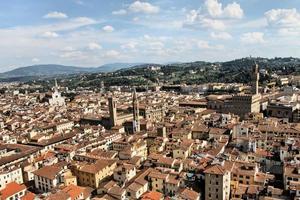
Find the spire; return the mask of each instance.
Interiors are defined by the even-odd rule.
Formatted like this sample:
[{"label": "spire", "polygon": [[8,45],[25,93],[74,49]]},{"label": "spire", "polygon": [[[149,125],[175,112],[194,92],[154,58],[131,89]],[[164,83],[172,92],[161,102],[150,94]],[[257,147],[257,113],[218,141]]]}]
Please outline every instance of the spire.
[{"label": "spire", "polygon": [[133,89],[133,102],[137,101],[137,96],[135,86]]},{"label": "spire", "polygon": [[112,94],[108,99],[109,103],[109,107],[110,121],[112,127],[117,125],[117,109],[116,102],[113,97],[114,95]]},{"label": "spire", "polygon": [[258,89],[259,85],[259,68],[257,63],[255,62],[257,61],[254,61],[254,65],[252,67],[252,92],[253,94],[257,94],[259,93]]},{"label": "spire", "polygon": [[55,87],[58,88],[57,79],[55,77]]},{"label": "spire", "polygon": [[57,80],[55,77],[55,83],[54,90],[57,91],[58,91],[58,87]]},{"label": "spire", "polygon": [[133,132],[136,133],[134,132],[139,132],[140,130],[139,113],[139,104],[136,91],[135,86],[133,89],[133,93],[132,98],[133,98],[132,102],[133,106]]}]

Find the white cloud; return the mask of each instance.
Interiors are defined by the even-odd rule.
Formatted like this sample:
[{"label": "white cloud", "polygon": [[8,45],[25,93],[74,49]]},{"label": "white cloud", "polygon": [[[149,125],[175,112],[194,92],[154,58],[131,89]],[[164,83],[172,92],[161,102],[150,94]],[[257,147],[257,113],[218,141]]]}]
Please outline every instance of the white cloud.
[{"label": "white cloud", "polygon": [[219,3],[218,0],[206,0],[205,2],[205,6],[209,15],[212,17],[221,17],[230,18],[239,19],[243,17],[244,13],[242,9],[238,3],[234,2],[230,4],[228,4],[223,10],[222,3]]},{"label": "white cloud", "polygon": [[210,46],[208,42],[209,41],[198,41],[197,44],[198,47],[202,49],[206,49],[210,48]]},{"label": "white cloud", "polygon": [[183,26],[195,28],[199,28],[200,27],[204,28],[208,28],[216,30],[224,30],[226,27],[223,21],[218,19],[214,19],[205,17],[205,16],[200,14],[199,12],[195,10],[191,10],[188,14],[187,12],[185,23],[184,21]]},{"label": "white cloud", "polygon": [[[91,18],[85,17],[76,17],[78,18],[68,19],[70,20],[65,20],[62,22],[45,25],[38,26],[32,27],[20,27],[21,29],[28,28],[28,31],[68,31],[76,29],[82,27],[90,25],[99,23],[99,21],[97,21]],[[17,28],[19,28],[18,26]]]},{"label": "white cloud", "polygon": [[197,47],[201,49],[210,49],[219,50],[224,48],[224,46],[222,45],[210,45],[208,41],[200,40],[197,42]]},{"label": "white cloud", "polygon": [[120,52],[119,52],[115,50],[109,50],[105,52],[103,56],[105,57],[112,58],[116,58],[120,56]]},{"label": "white cloud", "polygon": [[122,49],[135,50],[137,45],[137,42],[127,42],[129,43],[122,44],[121,47]]},{"label": "white cloud", "polygon": [[232,4],[228,4],[225,8],[223,13],[225,17],[234,18],[239,19],[243,17],[244,13],[242,9],[238,3],[234,2]]},{"label": "white cloud", "polygon": [[75,60],[79,59],[82,59],[83,57],[83,52],[79,51],[67,51],[60,55],[61,58],[70,59],[77,59]]},{"label": "white cloud", "polygon": [[298,28],[281,28],[278,30],[278,34],[281,36],[300,36],[300,29]]},{"label": "white cloud", "polygon": [[136,1],[131,4],[130,4],[128,9],[133,12],[140,13],[150,14],[154,14],[159,12],[159,7],[153,5],[147,2]]},{"label": "white cloud", "polygon": [[154,49],[154,51],[163,50],[165,46],[164,41],[168,39],[164,37],[153,37],[148,35],[144,35],[143,37],[143,41],[142,41],[144,46],[149,50],[153,51]]},{"label": "white cloud", "polygon": [[93,50],[97,50],[102,49],[102,46],[97,43],[93,42],[92,42],[88,44],[88,49]]},{"label": "white cloud", "polygon": [[275,26],[292,27],[296,26],[300,26],[300,12],[299,14],[295,8],[293,9],[274,9],[270,10],[265,13],[265,16],[269,24],[270,25]]},{"label": "white cloud", "polygon": [[260,32],[250,32],[248,33],[244,33],[241,37],[241,41],[246,44],[256,44],[263,43],[265,42],[264,37],[264,33]]},{"label": "white cloud", "polygon": [[139,17],[134,17],[132,20],[135,22],[139,21]]},{"label": "white cloud", "polygon": [[32,62],[36,62],[34,63],[41,61],[37,58],[32,58]]},{"label": "white cloud", "polygon": [[148,48],[152,50],[159,50],[163,49],[165,45],[164,44],[163,42],[159,41],[150,41],[152,42],[148,42],[148,46],[149,44]]},{"label": "white cloud", "polygon": [[300,35],[300,14],[295,8],[293,9],[274,9],[270,10],[265,13],[265,17],[269,26],[273,28],[278,29],[278,34],[282,36],[296,36]]},{"label": "white cloud", "polygon": [[78,18],[74,18],[73,21],[76,22],[84,24],[93,24],[97,22],[93,19],[88,17],[76,17]]},{"label": "white cloud", "polygon": [[42,37],[49,38],[57,38],[59,35],[55,32],[49,31],[47,31],[43,33],[42,36]]},{"label": "white cloud", "polygon": [[105,26],[101,29],[106,32],[113,32],[114,30],[114,28],[112,26],[108,25]]},{"label": "white cloud", "polygon": [[187,13],[186,17],[186,21],[189,23],[194,23],[197,19],[199,14],[198,11],[194,10],[192,10],[188,13]]},{"label": "white cloud", "polygon": [[123,15],[127,14],[127,11],[124,9],[119,9],[121,10],[113,11],[112,14],[115,15]]},{"label": "white cloud", "polygon": [[202,27],[209,28],[217,30],[224,30],[226,27],[223,21],[214,19],[204,18],[200,20],[200,25],[201,23]]},{"label": "white cloud", "polygon": [[217,32],[213,32],[209,35],[214,39],[228,40],[233,38],[232,37],[229,33],[225,32],[221,32],[215,33]]},{"label": "white cloud", "polygon": [[75,51],[76,49],[71,46],[67,46],[63,48],[62,51]]},{"label": "white cloud", "polygon": [[49,13],[43,16],[43,18],[50,19],[64,19],[69,17],[64,13],[55,11],[52,12],[49,12]]},{"label": "white cloud", "polygon": [[205,6],[207,10],[210,15],[210,16],[214,17],[218,17],[222,15],[223,13],[222,4],[220,3],[216,0],[206,0],[205,2]]}]

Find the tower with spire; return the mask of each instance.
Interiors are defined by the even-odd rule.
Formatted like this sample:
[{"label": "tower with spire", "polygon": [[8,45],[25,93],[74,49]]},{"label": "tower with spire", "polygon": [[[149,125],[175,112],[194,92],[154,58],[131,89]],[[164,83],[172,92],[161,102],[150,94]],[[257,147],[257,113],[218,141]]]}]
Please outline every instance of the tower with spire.
[{"label": "tower with spire", "polygon": [[53,90],[52,97],[53,98],[49,99],[49,104],[52,106],[59,106],[57,107],[65,106],[65,98],[61,96],[61,93],[59,91],[59,87],[57,83],[57,81],[55,78],[55,82]]},{"label": "tower with spire", "polygon": [[259,92],[259,68],[257,63],[255,62],[253,66],[252,67],[252,75],[251,73],[252,79],[252,83],[251,88],[252,86],[251,90],[252,94],[256,94],[256,96]]},{"label": "tower with spire", "polygon": [[113,127],[117,125],[117,111],[116,102],[113,97],[113,93],[108,99],[109,105],[109,109],[110,119],[111,127]]},{"label": "tower with spire", "polygon": [[136,90],[137,89],[133,88],[133,98],[132,102],[133,106],[133,133],[140,132],[140,128],[139,113],[139,104],[137,95]]}]

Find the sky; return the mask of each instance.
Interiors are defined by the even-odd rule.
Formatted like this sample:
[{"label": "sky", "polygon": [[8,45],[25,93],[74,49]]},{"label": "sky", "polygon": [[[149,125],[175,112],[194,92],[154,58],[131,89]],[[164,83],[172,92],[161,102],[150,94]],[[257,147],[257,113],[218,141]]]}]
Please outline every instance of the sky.
[{"label": "sky", "polygon": [[41,64],[60,64],[76,66],[96,67],[106,63],[125,62],[148,62],[157,63],[203,61],[225,61],[248,56],[271,57],[284,57],[289,56],[300,57],[300,0],[294,0],[62,0],[8,0],[0,2],[0,73],[17,67]]}]

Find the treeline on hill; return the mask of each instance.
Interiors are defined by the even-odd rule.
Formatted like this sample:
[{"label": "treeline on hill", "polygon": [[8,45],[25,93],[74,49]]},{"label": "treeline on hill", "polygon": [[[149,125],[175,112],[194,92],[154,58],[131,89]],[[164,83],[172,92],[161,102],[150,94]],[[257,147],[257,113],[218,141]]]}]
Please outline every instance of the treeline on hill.
[{"label": "treeline on hill", "polygon": [[[102,80],[106,86],[122,86],[126,85],[130,86],[137,85],[151,85],[159,83],[164,84],[200,84],[212,82],[241,83],[249,83],[251,80],[251,69],[255,62],[258,64],[260,68],[266,70],[268,74],[260,77],[261,84],[265,84],[272,80],[271,74],[275,73],[279,75],[283,75],[292,74],[296,75],[300,74],[300,59],[296,58],[275,58],[271,59],[261,58],[243,58],[231,61],[211,63],[209,62],[203,62],[179,63],[162,65],[156,64],[148,64],[120,70],[109,73],[100,73],[86,74],[67,76],[61,76],[59,79],[60,85],[69,87],[71,89],[81,87],[96,89],[100,88]],[[47,87],[51,84],[51,79],[45,80],[39,80],[34,82]]]}]

